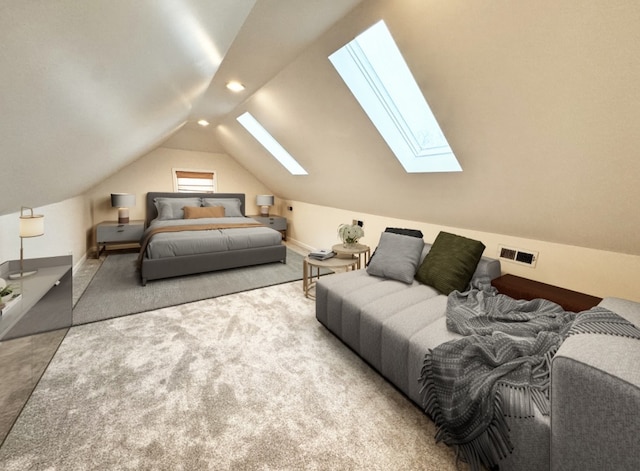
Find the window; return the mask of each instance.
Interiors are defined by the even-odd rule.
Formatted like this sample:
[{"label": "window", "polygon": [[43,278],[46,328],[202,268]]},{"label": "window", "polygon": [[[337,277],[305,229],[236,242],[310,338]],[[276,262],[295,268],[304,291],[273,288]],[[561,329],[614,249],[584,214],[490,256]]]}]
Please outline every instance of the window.
[{"label": "window", "polygon": [[309,174],[304,169],[279,143],[249,112],[246,112],[238,117],[237,121],[257,140],[293,175],[305,175]]},{"label": "window", "polygon": [[205,170],[173,169],[174,191],[179,192],[189,192],[214,193],[216,190],[216,172]]},{"label": "window", "polygon": [[462,170],[430,108],[401,54],[385,23],[381,20],[328,57],[363,109],[387,143],[407,172],[445,172]]}]

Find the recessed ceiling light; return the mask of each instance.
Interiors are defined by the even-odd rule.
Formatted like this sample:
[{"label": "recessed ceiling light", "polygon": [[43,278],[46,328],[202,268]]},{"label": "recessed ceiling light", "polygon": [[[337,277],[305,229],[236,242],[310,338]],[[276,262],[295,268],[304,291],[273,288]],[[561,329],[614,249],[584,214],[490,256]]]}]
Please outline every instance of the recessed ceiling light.
[{"label": "recessed ceiling light", "polygon": [[207,120],[203,119],[201,119],[197,122],[200,126],[204,127],[208,126],[210,124]]},{"label": "recessed ceiling light", "polygon": [[245,88],[243,84],[237,81],[228,81],[226,85],[227,88],[232,91],[237,92],[243,91]]}]

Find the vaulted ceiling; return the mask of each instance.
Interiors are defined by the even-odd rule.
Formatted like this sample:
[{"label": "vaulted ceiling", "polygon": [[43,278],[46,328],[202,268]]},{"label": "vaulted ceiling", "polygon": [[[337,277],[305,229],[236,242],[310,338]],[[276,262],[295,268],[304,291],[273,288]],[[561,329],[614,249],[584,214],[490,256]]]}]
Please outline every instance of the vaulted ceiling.
[{"label": "vaulted ceiling", "polygon": [[[215,123],[271,78],[315,39],[354,6],[359,0],[93,0],[52,0],[44,2],[13,1],[3,2],[0,15],[0,152],[5,176],[0,203],[0,214],[7,214],[26,204],[35,206],[56,202],[80,194],[161,143],[182,127],[204,117]],[[247,88],[243,94],[233,96],[224,86],[227,80],[242,78]]]},{"label": "vaulted ceiling", "polygon": [[[21,204],[37,206],[76,196],[159,145],[226,152],[282,198],[411,220],[640,255],[638,205],[640,193],[636,130],[640,115],[640,4],[632,0],[593,1],[485,2],[429,0],[57,0],[32,2],[12,0],[0,12],[0,155],[3,178],[0,214],[14,213]],[[464,170],[457,174],[407,174],[395,159],[326,57],[382,17],[386,22]],[[302,178],[289,175],[236,122],[237,115],[249,110],[310,173]],[[223,84],[237,78],[248,87],[242,94],[230,94]],[[194,123],[203,117],[212,125],[203,130]]]}]

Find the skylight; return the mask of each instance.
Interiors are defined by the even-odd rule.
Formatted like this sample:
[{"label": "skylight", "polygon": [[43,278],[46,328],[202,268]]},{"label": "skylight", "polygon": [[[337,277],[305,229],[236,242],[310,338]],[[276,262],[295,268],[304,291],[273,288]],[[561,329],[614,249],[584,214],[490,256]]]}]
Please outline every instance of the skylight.
[{"label": "skylight", "polygon": [[302,167],[279,143],[248,111],[237,118],[237,121],[257,140],[293,175],[305,175],[309,174]]},{"label": "skylight", "polygon": [[408,173],[431,172],[449,172],[462,170],[430,108],[401,54],[385,23],[381,20],[331,55],[329,59],[404,168]]}]

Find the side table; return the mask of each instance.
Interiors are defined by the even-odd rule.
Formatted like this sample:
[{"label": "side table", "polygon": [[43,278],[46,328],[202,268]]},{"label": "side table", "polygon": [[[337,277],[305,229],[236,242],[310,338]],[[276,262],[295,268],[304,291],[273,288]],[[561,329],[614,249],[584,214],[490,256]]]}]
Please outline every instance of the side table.
[{"label": "side table", "polygon": [[[357,244],[352,244],[346,247],[342,244],[337,244],[332,246],[332,250],[337,254],[338,258],[357,258],[357,269],[361,269],[365,265],[365,268],[370,258],[370,247],[366,245],[355,243]],[[364,264],[362,262],[361,258],[364,258]]]},{"label": "side table", "polygon": [[99,258],[101,252],[106,249],[107,244],[135,244],[139,245],[144,232],[144,220],[133,220],[128,223],[121,224],[116,221],[103,221],[96,226],[96,258]]},{"label": "side table", "polygon": [[252,218],[265,225],[274,229],[278,231],[282,234],[282,239],[286,241],[287,225],[287,220],[285,217],[274,215],[267,216],[253,215],[249,215],[248,217]]},{"label": "side table", "polygon": [[520,299],[531,300],[537,298],[541,298],[549,300],[558,304],[568,311],[577,313],[591,308],[597,305],[602,299],[597,297],[524,278],[510,274],[506,274],[493,280],[492,284],[501,294],[505,294],[515,299]]},{"label": "side table", "polygon": [[[354,257],[346,258],[333,257],[325,260],[319,260],[306,256],[303,262],[303,290],[306,297],[313,299],[315,299],[315,295],[312,291],[316,284],[317,280],[320,276],[320,268],[326,268],[332,270],[342,268],[346,270],[355,270],[359,262],[359,258]],[[314,267],[316,270],[316,274],[313,273]]]}]

